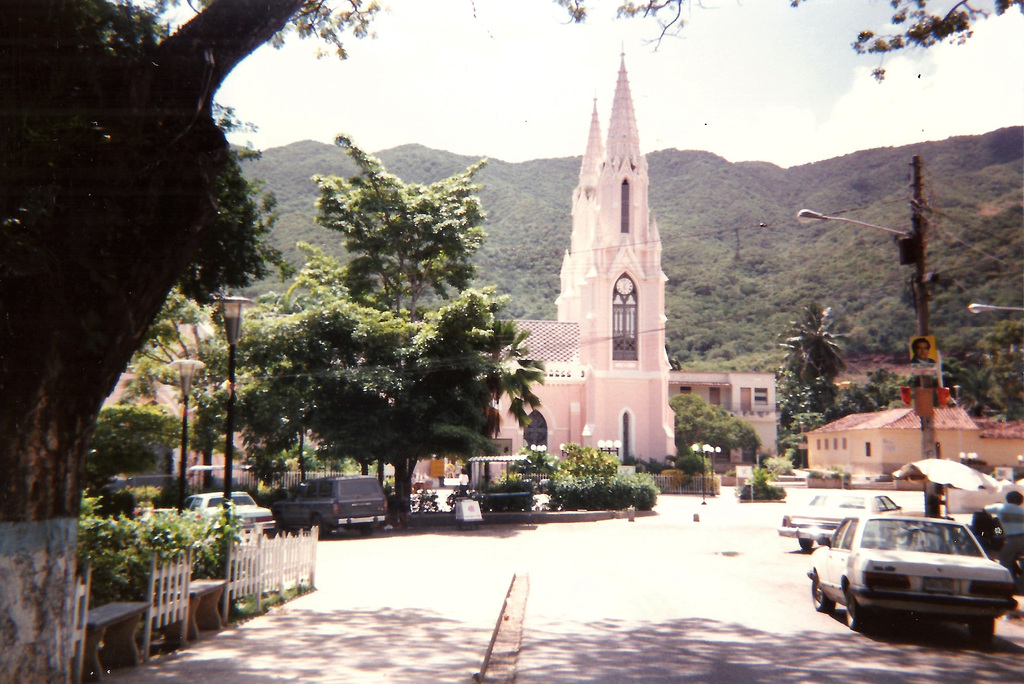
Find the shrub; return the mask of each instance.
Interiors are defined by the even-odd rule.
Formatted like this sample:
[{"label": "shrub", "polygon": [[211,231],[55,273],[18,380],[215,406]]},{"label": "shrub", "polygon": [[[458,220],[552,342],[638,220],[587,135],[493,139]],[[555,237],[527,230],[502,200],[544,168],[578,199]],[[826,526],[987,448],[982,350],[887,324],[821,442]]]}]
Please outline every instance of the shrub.
[{"label": "shrub", "polygon": [[787,494],[784,488],[771,484],[775,476],[768,469],[755,467],[750,481],[742,487],[737,487],[737,496],[743,499],[750,499],[751,486],[753,489],[753,498],[756,500],[781,500],[785,499]]},{"label": "shrub", "polygon": [[[215,517],[202,517],[187,513],[180,515],[175,511],[160,511],[135,519],[120,516],[113,518],[84,515],[79,519],[77,557],[80,565],[92,564],[91,602],[96,606],[116,601],[144,601],[151,557],[156,552],[158,562],[167,562],[190,547],[193,551],[193,576],[197,578],[224,577],[227,545],[238,538],[238,521],[225,512]],[[87,513],[95,508],[95,503],[83,504],[83,511]]]},{"label": "shrub", "polygon": [[687,451],[680,454],[676,459],[676,469],[691,476],[696,475],[700,475],[706,467],[706,462],[703,456]]},{"label": "shrub", "polygon": [[784,475],[791,475],[794,471],[793,463],[787,456],[777,456],[768,458],[763,461],[763,465],[773,476]]},{"label": "shrub", "polygon": [[577,477],[562,475],[556,476],[549,487],[551,507],[558,510],[623,510],[632,506],[639,510],[651,510],[656,503],[658,491],[651,476],[646,473],[616,475],[610,478],[599,478],[591,476]]},{"label": "shrub", "polygon": [[559,462],[557,474],[574,477],[612,478],[618,473],[619,460],[610,453],[601,452],[594,448],[572,443],[565,445],[565,459]]},{"label": "shrub", "polygon": [[532,481],[523,479],[518,473],[507,473],[498,480],[489,484],[483,492],[489,494],[520,493],[528,493],[532,496],[501,497],[497,498],[484,497],[481,506],[484,511],[496,512],[519,511],[532,511],[534,488]]}]

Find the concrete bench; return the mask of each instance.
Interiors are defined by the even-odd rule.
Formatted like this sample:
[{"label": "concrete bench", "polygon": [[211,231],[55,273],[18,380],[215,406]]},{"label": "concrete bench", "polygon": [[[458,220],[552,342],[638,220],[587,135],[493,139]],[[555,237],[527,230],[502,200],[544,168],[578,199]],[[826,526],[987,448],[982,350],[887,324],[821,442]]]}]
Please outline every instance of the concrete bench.
[{"label": "concrete bench", "polygon": [[140,653],[136,643],[135,635],[139,622],[146,614],[150,605],[145,602],[123,602],[109,604],[89,609],[86,624],[86,632],[83,650],[83,680],[100,680],[103,671],[119,667],[136,666],[140,663]]},{"label": "concrete bench", "polygon": [[211,630],[216,631],[223,628],[220,606],[224,590],[227,584],[226,580],[194,579],[190,582],[190,596],[188,626],[188,639],[193,640],[199,639],[199,630]]}]

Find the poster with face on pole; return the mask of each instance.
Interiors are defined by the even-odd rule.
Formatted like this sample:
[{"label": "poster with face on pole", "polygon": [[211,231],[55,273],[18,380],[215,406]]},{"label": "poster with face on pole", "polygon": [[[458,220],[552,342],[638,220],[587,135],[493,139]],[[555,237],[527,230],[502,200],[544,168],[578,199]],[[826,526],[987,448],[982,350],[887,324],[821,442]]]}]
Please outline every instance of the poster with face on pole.
[{"label": "poster with face on pole", "polygon": [[910,372],[915,374],[922,373],[930,373],[941,374],[940,356],[934,336],[915,336],[909,339],[910,365]]}]

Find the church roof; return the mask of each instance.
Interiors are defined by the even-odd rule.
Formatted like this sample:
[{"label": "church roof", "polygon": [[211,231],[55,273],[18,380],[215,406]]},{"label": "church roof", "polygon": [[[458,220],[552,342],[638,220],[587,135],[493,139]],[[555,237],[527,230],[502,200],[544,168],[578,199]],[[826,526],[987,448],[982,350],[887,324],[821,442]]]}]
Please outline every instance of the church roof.
[{"label": "church roof", "polygon": [[578,363],[580,359],[580,333],[579,324],[572,322],[551,321],[543,320],[516,320],[518,328],[531,332],[525,341],[529,351],[529,359],[545,361],[569,363]]},{"label": "church roof", "polygon": [[[851,414],[807,433],[812,434],[834,433],[855,430],[890,429],[904,429],[921,430],[920,419],[911,408],[901,408],[869,413]],[[940,430],[968,430],[975,431],[979,429],[967,413],[960,408],[945,409],[935,408],[934,427]]]}]

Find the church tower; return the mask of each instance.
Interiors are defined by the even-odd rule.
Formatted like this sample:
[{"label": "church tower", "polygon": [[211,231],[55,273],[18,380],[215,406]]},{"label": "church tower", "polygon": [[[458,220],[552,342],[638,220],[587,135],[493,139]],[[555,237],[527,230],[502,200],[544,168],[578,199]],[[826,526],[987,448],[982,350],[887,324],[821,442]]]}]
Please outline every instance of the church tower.
[{"label": "church tower", "polygon": [[591,118],[589,136],[572,205],[573,225],[570,246],[564,257],[561,272],[561,292],[557,300],[558,321],[579,325],[579,362],[590,371],[585,398],[587,422],[583,432],[594,440],[621,440],[620,455],[657,461],[674,452],[674,420],[668,404],[668,375],[670,370],[665,345],[664,287],[666,278],[661,268],[661,241],[648,207],[648,166],[641,149],[623,54],[619,71],[606,142],[602,143],[596,100]]}]

